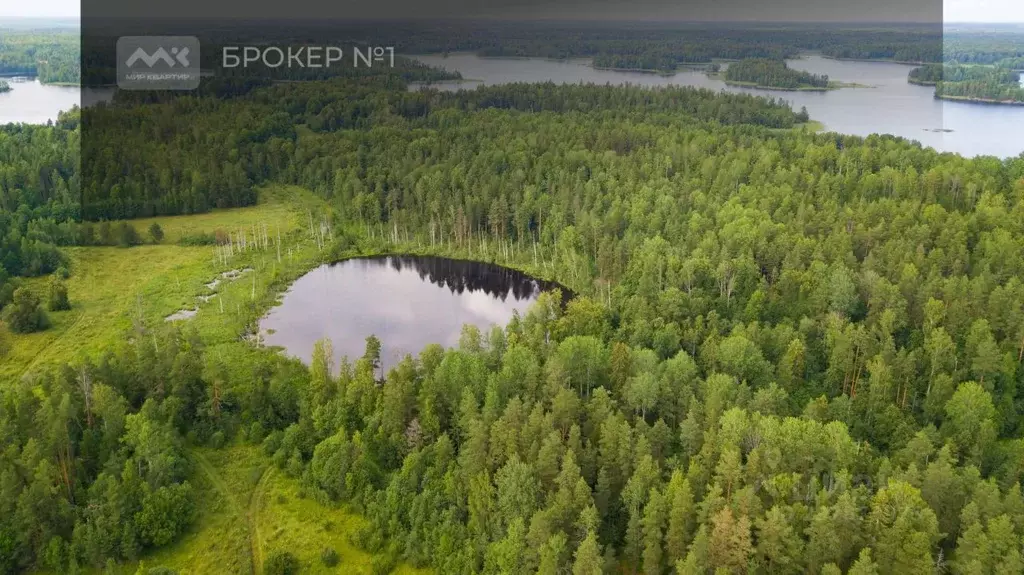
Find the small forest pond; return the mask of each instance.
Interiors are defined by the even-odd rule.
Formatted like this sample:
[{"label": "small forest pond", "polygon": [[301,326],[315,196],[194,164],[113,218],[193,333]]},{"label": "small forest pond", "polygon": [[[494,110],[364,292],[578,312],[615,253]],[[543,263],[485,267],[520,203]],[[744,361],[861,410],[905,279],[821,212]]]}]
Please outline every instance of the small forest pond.
[{"label": "small forest pond", "polygon": [[318,267],[297,280],[284,295],[281,304],[273,308],[260,323],[261,336],[265,345],[282,347],[288,354],[310,362],[315,342],[323,338],[331,339],[336,365],[344,355],[353,361],[364,354],[366,337],[374,335],[382,341],[381,360],[386,371],[406,354],[417,355],[427,344],[436,343],[449,347],[457,345],[464,324],[476,325],[484,334],[493,325],[505,325],[517,310],[523,315],[542,292],[561,288],[564,299],[570,297],[568,290],[554,283],[537,280],[518,271],[486,263],[421,256],[388,256],[353,259]]}]

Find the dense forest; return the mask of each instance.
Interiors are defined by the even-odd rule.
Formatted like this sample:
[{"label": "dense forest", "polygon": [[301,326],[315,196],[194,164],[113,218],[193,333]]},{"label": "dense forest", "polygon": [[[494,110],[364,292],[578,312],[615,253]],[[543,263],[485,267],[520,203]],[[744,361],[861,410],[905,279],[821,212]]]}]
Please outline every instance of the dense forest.
[{"label": "dense forest", "polygon": [[[392,31],[396,43],[414,53],[472,51],[491,56],[593,57],[597,66],[673,70],[680,64],[709,62],[713,59],[778,58],[792,57],[803,51],[820,51],[827,55],[839,57],[852,55],[885,58],[899,57],[917,61],[940,61],[942,57],[942,35],[935,29],[928,27],[881,28],[860,30],[759,26],[739,28],[725,26],[698,26],[683,24],[646,24],[620,25],[545,23],[541,25],[474,23],[471,29],[464,30],[448,23],[435,29],[427,27]],[[372,30],[378,37],[384,30]]]},{"label": "dense forest", "polygon": [[34,76],[44,83],[66,83],[77,84],[80,78],[79,35],[77,31],[61,30],[38,30],[6,29],[0,26],[0,75],[15,76]]},{"label": "dense forest", "polygon": [[1020,74],[1008,68],[982,66],[927,65],[912,69],[908,77],[913,81],[924,84],[934,84],[940,82],[950,83],[974,81],[990,81],[1002,84],[1020,84]]},{"label": "dense forest", "polygon": [[[1016,72],[1000,73],[994,72],[982,79],[958,81],[948,81],[944,80],[937,83],[935,93],[937,97],[989,101],[995,102],[1024,104],[1024,88],[1017,78],[1020,74]],[[1006,78],[1014,78],[1014,81],[1005,81]]]},{"label": "dense forest", "polygon": [[0,573],[19,572],[34,566],[58,573],[80,573],[79,565],[101,567],[112,557],[134,558],[147,549],[172,542],[190,523],[195,512],[183,437],[202,429],[201,421],[210,417],[210,398],[206,396],[206,383],[201,379],[203,352],[197,338],[177,332],[155,332],[151,339],[107,354],[98,364],[82,364],[0,385],[0,435],[5,449],[0,453]]},{"label": "dense forest", "polygon": [[[311,100],[296,101],[291,87],[277,87],[253,93],[259,107],[230,100],[175,98],[165,109],[173,111],[162,118],[146,107],[95,109],[85,118],[89,136],[84,143],[83,215],[91,220],[205,212],[212,208],[250,205],[256,200],[252,185],[294,168],[286,158],[297,150],[297,125],[304,124],[317,132],[367,129],[381,116],[415,119],[449,110],[510,109],[534,112],[593,113],[608,117],[631,118],[696,116],[727,124],[756,124],[786,129],[808,118],[796,115],[782,102],[766,101],[747,95],[717,95],[711,91],[696,91],[674,88],[653,91],[640,88],[590,87],[522,84],[453,93],[430,91],[381,90],[383,83],[367,80],[357,86],[345,79],[329,85],[347,95],[343,99],[328,94]],[[180,118],[201,114],[205,121],[220,128],[214,134],[181,129]],[[165,136],[152,139],[147,131],[129,129],[141,121]],[[625,140],[618,145],[626,152],[635,144]],[[221,142],[211,146],[211,137]]]},{"label": "dense forest", "polygon": [[764,59],[746,59],[731,63],[726,69],[724,79],[728,82],[791,90],[804,89],[827,89],[829,85],[829,79],[827,75],[819,75],[807,72],[790,69],[784,60]]},{"label": "dense forest", "polygon": [[[931,572],[939,561],[961,572],[1020,569],[1020,478],[1019,367],[1024,346],[1019,273],[1002,254],[1019,253],[1022,163],[942,156],[896,140],[768,134],[761,129],[730,127],[683,130],[651,122],[493,112],[449,115],[412,124],[414,139],[393,128],[318,135],[296,150],[304,157],[332,158],[296,171],[295,181],[335,197],[340,210],[357,223],[369,218],[463,243],[482,237],[528,249],[533,237],[553,251],[555,273],[573,287],[599,296],[604,285],[611,309],[582,298],[564,314],[549,304],[500,333],[467,335],[459,351],[430,351],[392,371],[381,389],[372,384],[373,354],[331,379],[326,348],[314,362],[307,421],[266,439],[267,453],[334,499],[357,505],[376,525],[364,542],[449,572],[601,571],[616,562],[644,572],[777,571]],[[646,137],[647,144],[617,150],[615,140]],[[327,151],[351,149],[348,161]]]},{"label": "dense forest", "polygon": [[1024,56],[1019,57],[1012,57],[1001,59],[995,64],[1000,67],[1021,71],[1024,71]]},{"label": "dense forest", "polygon": [[765,573],[1019,573],[1024,567],[1024,418],[1024,159],[963,158],[890,137],[857,138],[791,129],[803,119],[780,101],[688,89],[513,84],[460,92],[408,91],[391,79],[338,79],[323,82],[217,87],[201,94],[130,101],[83,111],[82,173],[75,173],[77,114],[52,127],[0,131],[0,209],[17,235],[30,237],[32,226],[80,230],[72,221],[193,212],[253,203],[259,182],[274,181],[304,186],[331,204],[338,255],[360,245],[381,251],[477,248],[514,266],[534,266],[579,294],[564,309],[554,293],[503,329],[465,331],[456,350],[431,346],[381,375],[372,339],[363,358],[335,358],[324,341],[307,368],[269,352],[254,353],[247,368],[232,370],[204,355],[201,334],[149,328],[94,360],[0,383],[0,572],[45,567],[60,573],[132,557],[176,539],[195,515],[185,448],[190,443],[259,442],[272,461],[326,504],[346,504],[370,520],[357,539],[363,547],[446,573]]},{"label": "dense forest", "polygon": [[945,97],[1004,102],[1017,102],[1024,103],[1024,88],[1021,84],[1020,73],[1007,67],[947,65],[930,65],[913,68],[908,75],[908,82],[924,85],[936,85],[936,97]]},{"label": "dense forest", "polygon": [[65,115],[53,126],[14,125],[0,126],[0,312],[14,299],[18,276],[30,277],[52,273],[65,263],[56,245],[73,243],[69,237],[73,232],[73,221],[77,215],[79,166],[79,136],[77,112]]},{"label": "dense forest", "polygon": [[1001,28],[977,30],[968,28],[961,30],[944,31],[943,44],[944,61],[952,63],[970,64],[1003,65],[1016,68],[1024,68],[1024,66],[1013,66],[1013,62],[1024,62],[1024,33],[1012,26]]}]

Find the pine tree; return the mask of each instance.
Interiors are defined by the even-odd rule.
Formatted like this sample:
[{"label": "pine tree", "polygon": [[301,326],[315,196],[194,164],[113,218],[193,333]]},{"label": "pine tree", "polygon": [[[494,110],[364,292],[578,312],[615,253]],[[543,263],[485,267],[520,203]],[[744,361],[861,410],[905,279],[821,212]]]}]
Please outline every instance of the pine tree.
[{"label": "pine tree", "polygon": [[695,510],[693,497],[688,481],[681,471],[674,470],[667,489],[666,497],[669,507],[669,513],[668,526],[665,537],[666,551],[666,560],[671,566],[683,559],[686,553],[686,549],[692,535],[692,531],[695,524]]},{"label": "pine tree", "polygon": [[872,556],[871,547],[863,549],[855,563],[852,566],[847,575],[879,575],[881,572],[877,564],[873,561]]},{"label": "pine tree", "polygon": [[724,568],[734,573],[746,571],[748,560],[752,552],[751,529],[749,518],[742,514],[737,520],[730,507],[723,507],[712,519],[713,526],[709,540],[708,551],[709,565],[714,568]]},{"label": "pine tree", "polygon": [[603,561],[595,532],[592,529],[577,549],[575,555],[575,560],[573,564],[572,571],[572,575],[601,575]]},{"label": "pine tree", "polygon": [[643,542],[642,563],[644,575],[659,575],[663,569],[663,535],[665,507],[664,496],[656,489],[652,488],[645,507],[642,522]]},{"label": "pine tree", "polygon": [[801,563],[800,558],[802,542],[793,529],[791,520],[779,506],[773,506],[764,517],[756,520],[757,542],[757,552],[765,563],[769,572],[789,572]]}]

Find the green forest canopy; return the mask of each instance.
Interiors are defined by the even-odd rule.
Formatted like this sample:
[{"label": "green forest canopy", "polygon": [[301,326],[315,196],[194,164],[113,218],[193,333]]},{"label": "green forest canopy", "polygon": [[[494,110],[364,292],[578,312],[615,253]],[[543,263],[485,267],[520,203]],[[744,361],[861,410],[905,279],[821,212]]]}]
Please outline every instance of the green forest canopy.
[{"label": "green forest canopy", "polygon": [[80,41],[78,32],[69,30],[39,30],[5,29],[0,25],[0,75],[38,77],[42,83],[67,83],[78,84],[80,75]]},{"label": "green forest canopy", "polygon": [[757,86],[787,89],[827,89],[829,85],[829,79],[827,75],[821,75],[790,69],[784,60],[777,60],[762,58],[740,60],[730,64],[726,70],[725,75],[726,82],[753,84]]},{"label": "green forest canopy", "polygon": [[[175,540],[195,516],[185,444],[244,435],[324,502],[347,503],[370,520],[358,543],[445,573],[610,572],[615,564],[646,573],[773,572],[932,573],[940,559],[957,572],[1021,572],[1024,507],[1020,484],[1024,463],[1024,159],[964,158],[891,137],[861,138],[790,130],[799,119],[788,107],[764,99],[694,90],[519,84],[452,93],[412,92],[372,81],[339,79],[326,82],[250,87],[229,97],[187,96],[115,110],[87,110],[112,158],[130,158],[133,172],[86,150],[83,173],[76,173],[77,113],[52,126],[1,131],[0,216],[15,236],[50,245],[76,241],[74,220],[83,210],[100,218],[192,212],[255,202],[254,186],[267,180],[304,186],[331,203],[340,254],[368,224],[394,225],[427,250],[435,234],[457,250],[484,242],[518,247],[510,264],[529,265],[535,243],[549,273],[581,295],[564,310],[548,295],[528,314],[486,334],[467,328],[456,350],[431,346],[396,366],[378,386],[373,353],[345,363],[335,377],[329,345],[320,344],[308,369],[268,352],[238,355],[245,368],[230,371],[205,358],[201,334],[161,330],[84,363],[43,370],[0,387],[0,571],[44,566],[58,572],[137,555]],[[166,137],[127,139],[120,121],[149,126]],[[401,249],[377,239],[360,239],[379,250]],[[75,205],[76,189],[84,191],[88,206]]]},{"label": "green forest canopy", "polygon": [[911,70],[907,79],[914,84],[936,85],[936,96],[1024,103],[1024,89],[1021,85],[1021,73],[1006,66],[956,65],[941,65],[929,64]]}]

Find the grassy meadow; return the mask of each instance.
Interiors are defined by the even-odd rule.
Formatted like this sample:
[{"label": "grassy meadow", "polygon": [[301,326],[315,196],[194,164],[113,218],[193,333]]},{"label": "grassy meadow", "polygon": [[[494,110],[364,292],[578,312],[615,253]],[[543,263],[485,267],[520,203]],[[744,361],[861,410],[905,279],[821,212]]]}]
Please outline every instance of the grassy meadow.
[{"label": "grassy meadow", "polygon": [[[254,207],[216,211],[205,214],[130,221],[144,236],[152,223],[157,222],[166,234],[161,243],[124,248],[112,247],[74,247],[65,249],[70,258],[71,275],[66,281],[73,309],[61,312],[48,312],[52,325],[49,329],[31,334],[13,336],[10,353],[0,361],[0,380],[20,377],[31,370],[92,355],[122,342],[137,320],[153,326],[179,310],[200,308],[218,313],[201,313],[187,323],[195,323],[208,343],[235,339],[231,320],[225,323],[225,313],[238,310],[244,299],[254,300],[250,276],[249,299],[237,284],[242,281],[223,282],[212,290],[205,286],[226,271],[250,266],[262,271],[270,261],[276,262],[276,245],[264,250],[242,252],[229,259],[217,258],[217,247],[177,245],[184,236],[221,231],[235,232],[266,223],[275,243],[279,229],[284,251],[293,250],[289,265],[302,266],[309,257],[307,246],[299,236],[302,202],[293,202],[297,198],[311,201],[300,189],[270,188],[263,191],[260,204]],[[44,296],[49,276],[25,282]],[[256,273],[258,296],[267,289],[265,279]],[[228,301],[223,314],[217,297]],[[197,297],[219,294],[204,303]]]},{"label": "grassy meadow", "polygon": [[[237,574],[262,573],[262,562],[274,550],[288,550],[300,560],[300,573],[343,573],[357,575],[370,575],[373,571],[373,557],[349,543],[349,535],[363,523],[362,518],[337,508],[327,507],[307,498],[299,482],[273,466],[257,446],[236,445],[222,449],[196,448],[192,450],[194,470],[193,481],[200,496],[198,507],[203,511],[192,529],[180,540],[143,558],[140,562],[120,566],[119,572],[129,574],[159,566],[169,567],[181,574]],[[321,552],[327,548],[333,549],[339,556],[338,564],[328,568],[321,559]],[[399,575],[411,575],[428,572],[400,565],[392,573]]]},{"label": "grassy meadow", "polygon": [[[43,332],[11,336],[11,350],[0,362],[0,381],[15,379],[62,362],[73,362],[125,343],[137,325],[162,325],[168,316],[182,309],[199,310],[192,318],[179,322],[185,330],[196,330],[208,348],[208,357],[223,357],[244,362],[255,350],[238,336],[292,279],[329,257],[310,236],[308,221],[323,210],[321,201],[300,188],[273,186],[262,189],[258,206],[193,215],[144,219],[129,222],[145,237],[151,224],[157,222],[165,233],[162,242],[131,247],[68,247],[71,275],[66,282],[73,309],[48,313],[52,326]],[[300,482],[275,468],[258,446],[238,444],[221,449],[190,447],[193,471],[190,481],[197,487],[199,515],[190,530],[179,540],[141,558],[140,562],[111,566],[113,573],[133,575],[162,565],[183,574],[260,574],[265,557],[276,549],[288,550],[300,560],[303,573],[372,573],[373,557],[350,544],[350,536],[363,520],[358,516],[305,499]],[[182,239],[216,232],[248,235],[248,246],[229,255],[215,245],[184,245]],[[320,555],[328,547],[338,552],[339,563],[327,568]],[[29,279],[26,285],[44,295],[49,277]],[[253,231],[265,228],[264,243],[253,248]],[[247,270],[234,279],[221,276],[234,270]],[[413,569],[399,565],[394,573],[417,573]]]}]

